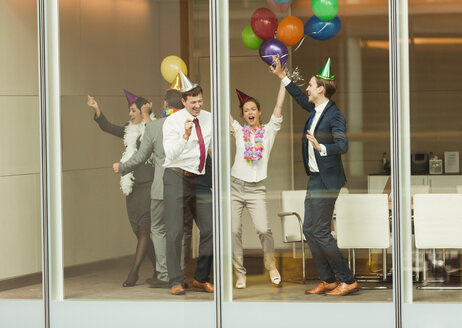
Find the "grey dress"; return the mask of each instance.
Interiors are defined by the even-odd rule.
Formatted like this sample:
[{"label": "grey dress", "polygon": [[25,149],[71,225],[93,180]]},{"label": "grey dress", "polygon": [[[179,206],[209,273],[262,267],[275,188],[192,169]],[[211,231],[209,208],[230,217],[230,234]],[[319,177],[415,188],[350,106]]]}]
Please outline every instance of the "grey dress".
[{"label": "grey dress", "polygon": [[[126,198],[126,204],[129,220],[132,228],[135,233],[139,230],[139,227],[144,227],[150,231],[150,203],[151,199],[150,195],[151,187],[154,175],[154,168],[150,165],[145,163],[136,168],[133,172],[134,174],[134,182],[132,191]],[[105,117],[102,112],[98,118],[95,114],[94,119],[102,130],[113,135],[123,139],[125,132],[125,127],[112,124]],[[141,142],[139,137],[137,143],[137,148],[139,148]]]}]

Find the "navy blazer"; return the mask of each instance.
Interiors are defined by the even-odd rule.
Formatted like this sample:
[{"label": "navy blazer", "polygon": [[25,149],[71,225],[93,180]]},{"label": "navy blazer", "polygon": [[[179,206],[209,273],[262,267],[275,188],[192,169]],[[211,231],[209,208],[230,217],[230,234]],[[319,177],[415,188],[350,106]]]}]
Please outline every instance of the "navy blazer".
[{"label": "navy blazer", "polygon": [[[342,162],[341,155],[347,152],[348,148],[348,140],[346,134],[346,121],[344,116],[336,106],[334,101],[329,101],[317,123],[314,133],[314,135],[318,142],[326,147],[327,156],[321,156],[318,151],[314,152],[320,175],[323,182],[328,189],[339,189],[345,185],[346,179]],[[303,109],[307,110],[311,114],[315,109],[314,103],[309,102],[308,96],[304,93],[292,82],[285,87],[289,93]],[[306,138],[306,131],[308,130],[309,116],[304,125],[302,133],[302,154],[306,173],[310,176],[308,150],[308,141]]]}]

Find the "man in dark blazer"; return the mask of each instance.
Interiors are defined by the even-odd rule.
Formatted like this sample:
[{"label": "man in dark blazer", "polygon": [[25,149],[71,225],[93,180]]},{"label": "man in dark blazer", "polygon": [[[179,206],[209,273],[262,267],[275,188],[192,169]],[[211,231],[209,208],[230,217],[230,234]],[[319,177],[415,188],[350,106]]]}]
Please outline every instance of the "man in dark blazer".
[{"label": "man in dark blazer", "polygon": [[286,75],[285,71],[281,66],[279,60],[275,57],[275,67],[271,67],[272,72],[282,80],[287,90],[300,106],[309,113],[302,134],[302,152],[305,170],[309,178],[305,203],[305,211],[303,227],[304,234],[310,248],[316,268],[321,280],[317,287],[313,289],[306,290],[304,294],[321,294],[337,296],[346,295],[358,291],[358,285],[351,272],[331,233],[331,222],[335,204],[340,190],[345,184],[346,180],[341,155],[348,151],[348,140],[346,134],[346,122],[343,115],[331,99],[336,90],[334,77],[330,72],[330,57],[321,72],[310,79],[305,95]]}]

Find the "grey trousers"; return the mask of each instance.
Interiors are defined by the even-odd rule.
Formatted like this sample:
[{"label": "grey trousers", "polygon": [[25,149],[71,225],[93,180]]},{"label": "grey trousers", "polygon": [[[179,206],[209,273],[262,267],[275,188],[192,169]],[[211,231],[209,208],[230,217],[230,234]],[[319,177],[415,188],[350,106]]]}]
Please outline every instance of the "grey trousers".
[{"label": "grey trousers", "polygon": [[210,190],[202,190],[198,188],[199,179],[195,177],[186,176],[174,170],[166,169],[164,175],[164,194],[166,235],[167,247],[167,265],[170,287],[180,284],[184,285],[184,270],[181,269],[181,258],[184,229],[184,218],[185,210],[189,209],[200,231],[199,256],[197,261],[194,279],[201,283],[209,281],[209,276],[213,258],[213,230],[212,207],[212,194]]},{"label": "grey trousers", "polygon": [[266,204],[266,188],[262,182],[251,183],[243,181],[231,176],[232,206],[232,234],[233,256],[233,266],[235,274],[239,277],[246,276],[246,270],[243,265],[242,227],[241,221],[243,209],[246,208],[248,210],[261,243],[264,254],[264,265],[267,270],[275,269],[274,246],[274,242],[271,230],[268,223]]},{"label": "grey trousers", "polygon": [[[151,236],[153,243],[156,256],[156,265],[157,279],[168,282],[167,264],[166,257],[166,230],[163,216],[164,214],[164,207],[163,200],[157,200],[151,199]],[[191,246],[193,223],[193,218],[192,214],[189,210],[185,213],[184,234],[182,244],[181,265],[181,269],[184,270],[188,263],[191,257]]]},{"label": "grey trousers", "polygon": [[191,258],[192,237],[193,223],[193,219],[194,219],[191,212],[188,207],[184,214],[184,233],[182,243],[181,265],[181,269],[184,270],[187,266]]},{"label": "grey trousers", "polygon": [[164,219],[164,205],[163,200],[157,200],[151,199],[151,237],[154,247],[156,258],[156,263],[157,279],[168,282],[167,262],[166,257],[166,229]]}]

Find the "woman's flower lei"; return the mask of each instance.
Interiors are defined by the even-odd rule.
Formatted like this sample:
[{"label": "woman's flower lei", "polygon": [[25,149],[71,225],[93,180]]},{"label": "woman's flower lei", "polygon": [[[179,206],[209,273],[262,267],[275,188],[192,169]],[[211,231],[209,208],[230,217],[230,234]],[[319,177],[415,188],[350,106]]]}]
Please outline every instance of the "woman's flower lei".
[{"label": "woman's flower lei", "polygon": [[264,148],[263,145],[263,140],[265,133],[265,128],[264,130],[265,125],[260,122],[260,124],[257,128],[254,134],[254,139],[255,143],[252,143],[251,134],[251,127],[248,125],[244,125],[242,129],[245,149],[244,154],[244,159],[248,161],[250,165],[257,164],[262,157],[262,153]]}]

